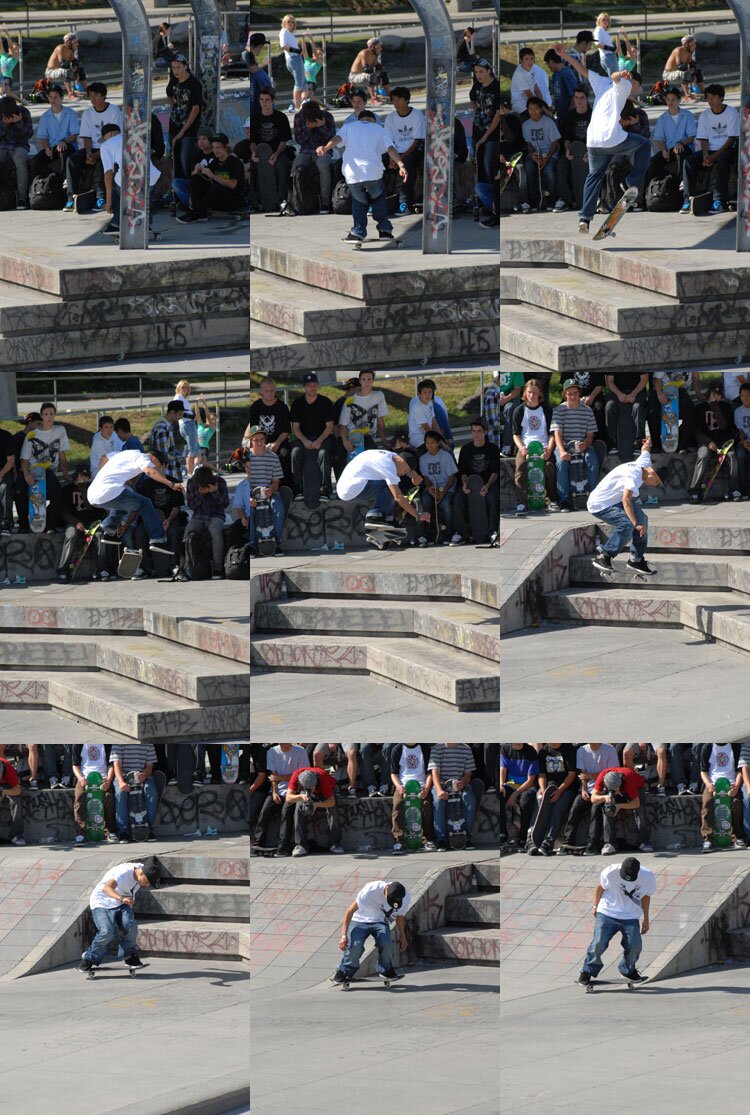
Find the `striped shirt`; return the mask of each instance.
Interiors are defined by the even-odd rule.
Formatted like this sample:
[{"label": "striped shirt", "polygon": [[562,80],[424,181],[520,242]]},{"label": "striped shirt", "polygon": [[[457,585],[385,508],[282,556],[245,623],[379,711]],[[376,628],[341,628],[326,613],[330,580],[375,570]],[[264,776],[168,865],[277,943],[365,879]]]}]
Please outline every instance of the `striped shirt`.
[{"label": "striped shirt", "polygon": [[593,410],[587,405],[582,403],[575,409],[562,402],[554,408],[550,427],[551,431],[560,430],[564,445],[573,442],[583,442],[589,433],[597,434],[597,422]]},{"label": "striped shirt", "polygon": [[113,744],[109,759],[113,763],[119,760],[122,765],[122,770],[125,775],[131,771],[143,771],[149,763],[157,764],[157,754],[153,745],[126,744]]},{"label": "striped shirt", "polygon": [[431,752],[428,767],[428,771],[437,771],[444,786],[452,780],[462,779],[466,771],[475,771],[476,766],[471,748],[467,744],[461,743],[453,747],[449,747],[442,742],[434,746]]}]

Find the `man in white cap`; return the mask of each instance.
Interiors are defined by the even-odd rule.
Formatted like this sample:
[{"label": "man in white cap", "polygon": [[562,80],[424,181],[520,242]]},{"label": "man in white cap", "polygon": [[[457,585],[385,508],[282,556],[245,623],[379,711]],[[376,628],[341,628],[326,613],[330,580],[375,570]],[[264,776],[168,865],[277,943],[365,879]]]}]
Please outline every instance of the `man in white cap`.
[{"label": "man in white cap", "polygon": [[656,888],[656,880],[653,871],[642,867],[639,860],[628,856],[623,862],[610,865],[603,870],[596,888],[592,910],[595,918],[594,935],[585,957],[577,982],[583,986],[591,984],[603,969],[602,956],[612,938],[618,933],[622,935],[623,955],[618,964],[618,969],[623,979],[630,983],[642,983],[647,978],[641,975],[636,966],[642,951],[642,935],[648,932],[650,925],[650,899]]},{"label": "man in white cap", "polygon": [[600,520],[613,528],[606,542],[597,546],[592,565],[603,573],[613,573],[613,559],[630,543],[631,556],[627,563],[627,570],[652,577],[657,572],[646,562],[645,555],[648,542],[648,519],[642,507],[639,490],[643,484],[650,487],[660,486],[662,482],[652,464],[650,453],[651,439],[647,437],[642,444],[642,450],[637,460],[621,464],[605,475],[588,498],[587,510]]},{"label": "man in white cap", "polygon": [[140,889],[151,885],[142,862],[126,862],[108,869],[91,894],[90,901],[91,913],[97,932],[89,948],[84,951],[78,971],[87,973],[100,965],[119,935],[118,957],[130,968],[144,967],[137,952],[137,923],[134,911],[135,897]]},{"label": "man in white cap", "polygon": [[378,955],[377,973],[385,979],[392,980],[403,978],[395,969],[395,949],[391,931],[394,920],[399,934],[399,947],[403,952],[407,947],[404,917],[411,904],[411,896],[403,884],[397,881],[386,881],[381,879],[365,885],[345,912],[339,946],[344,955],[332,978],[333,983],[347,983],[354,978],[359,967],[366,940],[370,936],[374,937]]}]

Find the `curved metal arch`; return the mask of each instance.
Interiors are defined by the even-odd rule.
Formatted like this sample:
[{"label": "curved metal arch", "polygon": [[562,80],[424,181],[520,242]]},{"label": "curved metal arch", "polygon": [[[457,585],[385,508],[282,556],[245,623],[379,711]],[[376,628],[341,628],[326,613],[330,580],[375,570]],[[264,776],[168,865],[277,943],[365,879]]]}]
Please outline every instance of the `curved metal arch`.
[{"label": "curved metal arch", "polygon": [[750,251],[750,0],[728,0],[729,6],[735,14],[739,26],[741,50],[741,88],[738,187],[738,195],[736,233],[736,251],[741,252]]},{"label": "curved metal arch", "polygon": [[426,133],[424,171],[424,199],[422,249],[424,254],[447,254],[451,251],[453,158],[456,64],[453,26],[444,0],[410,0],[422,24],[425,36],[427,61]]},{"label": "curved metal arch", "polygon": [[202,124],[216,131],[219,125],[218,111],[221,59],[221,36],[222,30],[221,15],[217,0],[190,0],[195,20],[197,49],[197,75],[202,82],[205,102],[202,118]]},{"label": "curved metal arch", "polygon": [[149,207],[149,178],[151,139],[151,89],[152,41],[150,27],[141,0],[110,0],[121,27],[123,47],[123,164],[121,171],[120,250],[146,249],[148,245]]}]

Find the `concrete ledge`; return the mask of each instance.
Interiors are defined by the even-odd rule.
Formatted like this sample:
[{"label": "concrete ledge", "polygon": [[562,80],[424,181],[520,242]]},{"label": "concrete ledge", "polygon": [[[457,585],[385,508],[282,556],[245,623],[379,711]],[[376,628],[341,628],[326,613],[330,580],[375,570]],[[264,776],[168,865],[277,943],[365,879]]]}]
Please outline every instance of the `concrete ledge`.
[{"label": "concrete ledge", "polygon": [[281,543],[286,552],[308,552],[325,547],[331,549],[336,545],[363,547],[366,545],[364,527],[365,515],[371,504],[359,501],[348,502],[335,499],[319,505],[316,509],[309,509],[302,501],[294,501],[287,516]]},{"label": "concrete ledge", "polygon": [[209,1078],[200,1084],[181,1089],[170,1089],[169,1099],[159,1096],[124,1107],[118,1107],[115,1115],[226,1115],[227,1111],[241,1110],[250,1112],[250,1084],[247,1070],[240,1070],[229,1075],[225,1074],[220,1078]]}]

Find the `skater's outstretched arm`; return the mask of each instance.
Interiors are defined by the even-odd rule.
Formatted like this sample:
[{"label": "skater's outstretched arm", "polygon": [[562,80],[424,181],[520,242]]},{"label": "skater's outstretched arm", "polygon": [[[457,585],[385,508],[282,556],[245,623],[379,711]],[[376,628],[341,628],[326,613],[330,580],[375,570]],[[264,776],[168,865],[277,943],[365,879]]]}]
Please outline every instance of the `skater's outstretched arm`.
[{"label": "skater's outstretched arm", "polygon": [[588,79],[589,73],[588,68],[576,58],[569,54],[566,50],[564,44],[560,43],[553,48],[557,54],[580,74],[584,79]]}]

